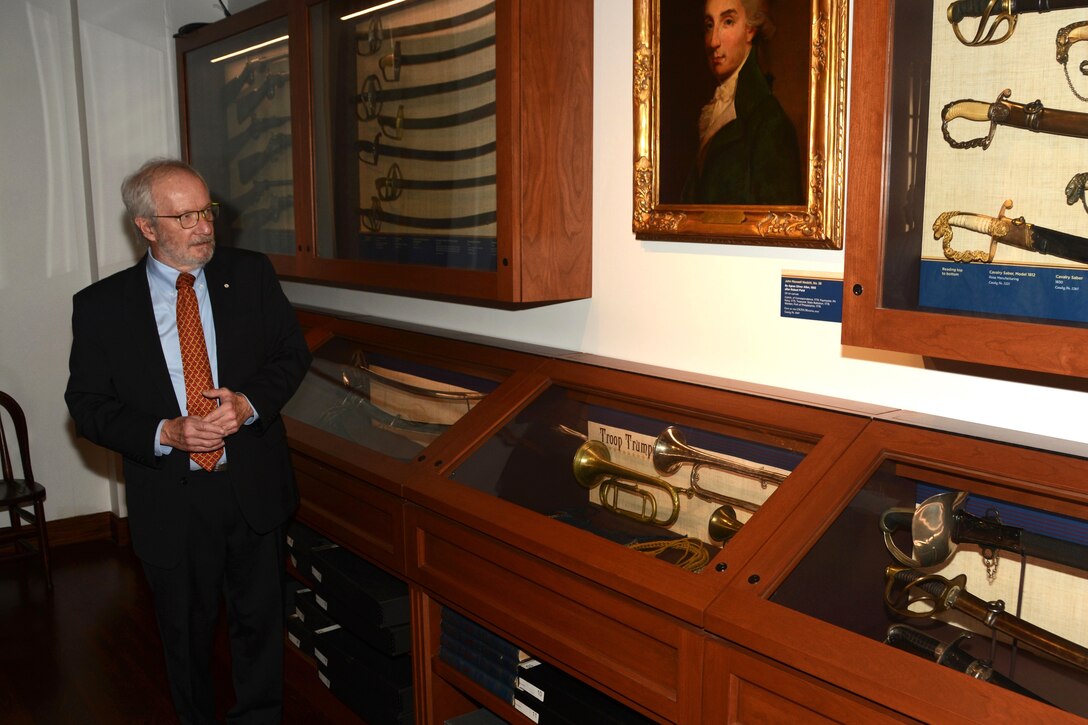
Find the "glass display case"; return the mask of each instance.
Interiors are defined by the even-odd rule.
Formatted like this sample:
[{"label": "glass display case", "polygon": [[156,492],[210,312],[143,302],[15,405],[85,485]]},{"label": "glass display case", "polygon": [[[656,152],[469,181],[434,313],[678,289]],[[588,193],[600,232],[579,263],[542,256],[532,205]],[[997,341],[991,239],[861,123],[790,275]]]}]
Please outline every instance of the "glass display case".
[{"label": "glass display case", "polygon": [[183,91],[183,130],[189,162],[204,175],[213,199],[221,204],[215,231],[221,243],[272,254],[294,254],[296,246],[292,157],[292,123],[288,25],[286,17],[279,17],[216,42],[198,47],[184,54]]},{"label": "glass display case", "polygon": [[[835,671],[843,678],[833,684],[856,693],[871,685],[882,694],[873,700],[922,720],[933,720],[935,695],[951,683],[977,680],[952,702],[938,702],[940,707],[969,719],[1004,722],[1003,711],[1027,720],[1040,702],[1081,717],[1088,716],[1088,623],[1082,603],[1088,590],[1088,504],[1081,483],[1088,464],[1082,459],[882,424],[872,424],[853,447],[850,466],[844,461],[822,483],[830,490],[814,490],[809,502],[736,577],[733,588],[766,599],[752,611],[764,631],[802,632],[809,651],[822,653],[805,664],[777,645],[762,650],[793,667],[815,674]],[[746,596],[727,603],[725,594],[708,613],[712,631],[742,644],[749,638],[734,617],[736,608],[754,605]],[[841,507],[831,510],[826,503],[842,500]]]},{"label": "glass display case", "polygon": [[934,358],[1074,376],[1088,375],[1088,362],[1077,352],[1088,340],[1088,262],[1084,197],[1086,172],[1081,167],[1083,132],[1064,130],[1061,122],[1079,123],[1085,90],[1082,74],[1074,71],[1088,49],[1081,39],[1081,12],[1072,9],[1043,13],[1002,10],[1003,4],[922,0],[880,0],[859,5],[854,18],[857,37],[887,39],[858,46],[853,56],[852,83],[868,92],[852,95],[843,340],[847,344],[913,353]]},{"label": "glass display case", "polygon": [[484,0],[434,0],[373,7],[359,1],[318,3],[310,10],[317,139],[317,179],[336,179],[335,184],[319,184],[316,203],[319,213],[316,253],[320,258],[356,260],[496,272],[497,264],[495,3]]},{"label": "glass display case", "polygon": [[269,0],[177,39],[183,150],[190,161],[207,176],[215,198],[225,205],[220,240],[267,252],[281,276],[343,286],[496,305],[517,306],[585,298],[591,295],[592,213],[592,1],[532,0]]},{"label": "glass display case", "polygon": [[350,442],[402,461],[412,460],[496,387],[500,381],[420,363],[403,357],[370,350],[362,342],[334,336],[314,351],[314,360],[297,393],[282,411],[286,415]]},{"label": "glass display case", "polygon": [[677,426],[659,410],[639,410],[607,395],[556,385],[547,389],[453,471],[449,478],[543,515],[671,563],[687,571],[702,572],[713,557],[777,491],[811,447],[810,442],[768,442],[752,437],[703,429],[692,424]]}]

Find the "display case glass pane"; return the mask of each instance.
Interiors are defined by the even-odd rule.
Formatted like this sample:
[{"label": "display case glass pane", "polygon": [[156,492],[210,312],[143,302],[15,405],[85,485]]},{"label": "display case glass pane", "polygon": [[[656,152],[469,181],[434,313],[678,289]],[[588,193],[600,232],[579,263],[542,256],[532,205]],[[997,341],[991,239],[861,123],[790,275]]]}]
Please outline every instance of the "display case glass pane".
[{"label": "display case glass pane", "polygon": [[609,397],[557,385],[545,391],[450,474],[458,482],[619,543],[651,553],[695,572],[701,569],[778,488],[811,447],[811,442],[769,442],[752,432],[715,432],[709,427],[671,421],[664,414]]},{"label": "display case glass pane", "polygon": [[335,336],[314,352],[314,360],[299,389],[283,410],[284,414],[347,440],[400,460],[410,460],[421,452],[501,382],[466,372],[455,371],[368,349],[360,342]]},{"label": "display case glass pane", "polygon": [[998,498],[970,478],[891,460],[882,464],[770,597],[774,602],[929,660],[1084,716],[1088,714],[1088,613],[1082,604],[1088,600],[1088,524],[1080,518]]},{"label": "display case glass pane", "polygon": [[896,0],[890,19],[891,59],[886,177],[882,307],[1088,327],[1088,239],[1084,239],[1088,209],[1084,202],[1088,167],[1083,160],[1084,130],[1067,130],[1059,121],[1081,116],[1088,85],[1082,63],[1088,56],[1088,43],[1080,43],[1083,10],[1064,10],[1024,16],[1022,23],[990,4]]},{"label": "display case glass pane", "polygon": [[190,163],[206,177],[213,200],[221,203],[221,215],[216,227],[219,243],[269,253],[294,255],[296,247],[294,225],[287,20],[281,19],[185,53],[187,139]]},{"label": "display case glass pane", "polygon": [[495,3],[484,0],[414,0],[395,2],[333,0],[313,6],[311,16],[317,210],[317,253],[319,257],[494,272],[497,268],[496,179]]}]

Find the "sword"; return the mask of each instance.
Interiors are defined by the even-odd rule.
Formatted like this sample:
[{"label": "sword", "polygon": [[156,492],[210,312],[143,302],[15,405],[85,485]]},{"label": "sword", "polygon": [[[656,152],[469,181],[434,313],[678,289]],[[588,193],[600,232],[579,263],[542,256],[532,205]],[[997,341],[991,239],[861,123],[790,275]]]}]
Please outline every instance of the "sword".
[{"label": "sword", "polygon": [[361,121],[371,121],[379,115],[384,101],[412,99],[451,92],[481,85],[494,80],[496,76],[495,70],[491,69],[463,78],[412,87],[387,89],[382,89],[380,81],[373,73],[366,78],[356,99],[363,108],[357,112]]},{"label": "sword", "polygon": [[[977,262],[990,263],[994,258],[998,244],[1004,244],[1040,254],[1053,256],[1077,262],[1088,263],[1088,239],[1027,223],[1022,216],[1014,219],[1003,216],[1005,211],[1012,208],[1013,202],[1005,199],[997,217],[957,211],[948,211],[939,215],[933,224],[933,239],[940,239],[945,257],[954,262]],[[963,228],[989,236],[991,241],[988,251],[977,250],[957,251],[952,248],[953,227]]]},{"label": "sword", "polygon": [[[947,17],[957,38],[964,44],[970,46],[978,46],[1000,44],[1012,36],[1019,15],[1025,13],[1043,13],[1054,10],[1088,7],[1088,0],[955,0],[948,6]],[[959,26],[965,18],[979,18],[974,37],[970,41],[961,34]],[[1002,27],[1005,32],[999,37],[994,37]]]},{"label": "sword", "polygon": [[453,218],[425,217],[414,217],[396,214],[383,210],[378,197],[372,197],[372,207],[368,209],[361,209],[360,214],[362,225],[371,232],[379,232],[383,221],[401,226],[435,230],[447,230],[477,227],[495,223],[498,215],[493,211]]},{"label": "sword", "polygon": [[497,177],[493,174],[476,177],[455,179],[404,179],[398,164],[392,163],[386,176],[380,177],[375,181],[379,199],[383,201],[392,201],[398,199],[404,190],[422,190],[426,191],[463,189],[483,186],[494,185]]},{"label": "sword", "polygon": [[[1027,531],[1021,528],[1003,524],[994,517],[981,518],[966,511],[964,507],[968,494],[962,491],[949,491],[930,496],[916,508],[889,508],[881,514],[880,525],[885,537],[885,544],[894,558],[904,565],[920,568],[939,566],[954,555],[957,544],[973,544],[981,547],[985,556],[992,556],[993,550],[1002,550],[1042,559],[1083,570],[1088,568],[1088,549],[1083,545]],[[891,537],[899,530],[908,530],[912,533],[913,547],[911,556],[900,550]]]},{"label": "sword", "polygon": [[495,102],[491,102],[469,110],[443,116],[416,118],[405,118],[403,105],[399,106],[396,116],[386,115],[377,116],[378,123],[385,135],[394,139],[402,139],[403,130],[413,129],[418,130],[430,130],[455,127],[493,116],[496,108]]},{"label": "sword", "polygon": [[441,62],[470,54],[478,50],[493,46],[495,42],[495,36],[491,35],[454,48],[424,53],[405,54],[401,52],[401,41],[395,41],[393,51],[379,59],[379,66],[382,71],[382,75],[387,82],[395,82],[400,80],[400,71],[403,66],[418,65]]},{"label": "sword", "polygon": [[476,158],[496,151],[496,142],[489,142],[479,146],[459,149],[423,149],[395,146],[381,143],[382,134],[379,132],[375,137],[374,141],[363,140],[357,141],[359,150],[358,154],[360,161],[370,165],[376,165],[383,155],[404,158],[433,161],[456,161]]},{"label": "sword", "polygon": [[365,33],[360,33],[357,37],[357,53],[364,56],[375,54],[380,49],[384,39],[396,36],[400,37],[423,34],[459,26],[487,16],[493,13],[495,9],[495,2],[490,2],[476,9],[448,18],[442,18],[432,21],[386,29],[382,25],[380,15],[373,17]]},{"label": "sword", "polygon": [[[927,618],[951,609],[955,609],[1016,640],[1083,670],[1088,671],[1088,649],[1005,611],[1003,600],[988,602],[966,591],[966,576],[962,574],[951,580],[936,574],[925,575],[914,569],[891,565],[885,569],[886,583],[884,597],[886,605],[898,615],[913,618]],[[925,604],[926,610],[910,609],[911,604]]]},{"label": "sword", "polygon": [[975,658],[961,648],[961,642],[971,637],[970,633],[965,632],[961,634],[951,643],[943,642],[916,628],[901,624],[896,624],[888,628],[884,642],[888,644],[968,675],[976,679],[983,680],[1042,702],[1047,701],[1009,678],[996,671],[985,661]]},{"label": "sword", "polygon": [[[1083,40],[1088,40],[1088,21],[1082,21],[1062,27],[1056,34],[1056,60],[1062,66],[1068,86],[1075,96],[1080,100],[1088,102],[1088,98],[1077,91],[1069,75],[1068,65],[1069,51],[1072,45]],[[1088,61],[1082,61],[1079,66],[1082,75],[1088,75]]]},{"label": "sword", "polygon": [[[1039,99],[1025,105],[1007,100],[1012,90],[1004,89],[993,103],[975,100],[963,99],[948,103],[942,110],[942,133],[946,141],[952,148],[963,149],[979,147],[986,150],[992,141],[997,126],[1001,125],[1043,133],[1088,139],[1088,114],[1077,112],[1045,108]],[[987,136],[960,142],[953,138],[948,130],[949,123],[958,118],[979,122],[990,122]]]}]

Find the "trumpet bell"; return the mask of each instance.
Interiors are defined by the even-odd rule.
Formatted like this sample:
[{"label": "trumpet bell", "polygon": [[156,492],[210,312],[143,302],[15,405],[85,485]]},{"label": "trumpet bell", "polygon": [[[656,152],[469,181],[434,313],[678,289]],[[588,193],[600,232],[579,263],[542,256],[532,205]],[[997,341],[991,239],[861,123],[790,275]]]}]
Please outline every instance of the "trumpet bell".
[{"label": "trumpet bell", "polygon": [[[590,489],[600,485],[599,495],[602,506],[613,512],[638,521],[668,528],[678,520],[680,506],[678,491],[666,481],[630,468],[612,462],[608,447],[600,441],[588,440],[579,447],[573,459],[573,472],[576,480],[583,488]],[[660,488],[670,497],[672,509],[664,518],[657,518],[657,502],[653,494],[638,487],[638,484]],[[640,510],[630,510],[619,507],[620,492],[633,496],[641,503]]]},{"label": "trumpet bell", "polygon": [[740,530],[743,525],[737,518],[735,510],[727,505],[722,505],[712,513],[708,526],[708,534],[711,539],[720,543],[724,543],[730,539]]}]

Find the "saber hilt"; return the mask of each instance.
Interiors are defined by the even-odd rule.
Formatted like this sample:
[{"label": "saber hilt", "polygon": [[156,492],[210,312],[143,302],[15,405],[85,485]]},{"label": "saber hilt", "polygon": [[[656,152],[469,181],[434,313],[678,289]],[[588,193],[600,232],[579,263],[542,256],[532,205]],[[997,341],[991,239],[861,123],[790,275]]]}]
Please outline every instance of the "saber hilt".
[{"label": "saber hilt", "polygon": [[[951,609],[955,609],[1024,644],[1085,671],[1088,671],[1088,649],[1006,612],[1003,600],[985,601],[966,590],[966,576],[962,574],[951,580],[936,574],[925,574],[914,569],[892,565],[886,568],[885,604],[895,613],[909,618],[928,618]],[[923,604],[926,609],[911,609],[911,604]]]}]

